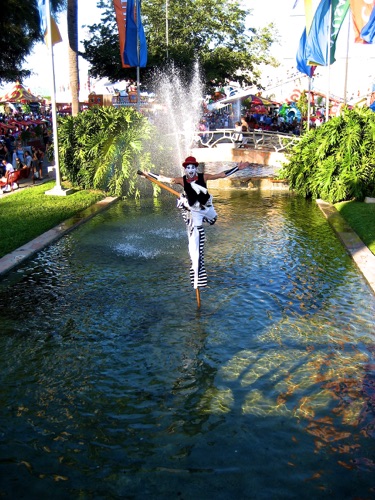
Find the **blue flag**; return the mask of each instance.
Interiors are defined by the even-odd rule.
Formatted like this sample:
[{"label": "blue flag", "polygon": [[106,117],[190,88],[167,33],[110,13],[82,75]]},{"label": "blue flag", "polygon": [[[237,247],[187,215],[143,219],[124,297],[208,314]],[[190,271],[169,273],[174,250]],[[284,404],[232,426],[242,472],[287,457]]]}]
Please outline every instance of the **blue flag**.
[{"label": "blue flag", "polygon": [[344,19],[349,9],[349,0],[321,0],[316,10],[306,42],[306,49],[305,54],[307,59],[310,63],[314,63],[318,65],[327,66],[335,62],[336,40]]},{"label": "blue flag", "polygon": [[45,0],[38,0],[37,2],[40,20],[40,25],[42,34],[44,35],[44,34],[47,29],[47,20],[46,7]]},{"label": "blue flag", "polygon": [[298,71],[305,74],[309,77],[312,77],[315,69],[315,66],[308,65],[307,63],[307,59],[305,55],[306,45],[306,27],[303,32],[301,37],[299,46],[298,51],[296,56],[297,66]]},{"label": "blue flag", "polygon": [[322,65],[324,66],[328,65],[328,44],[329,36],[330,14],[330,8],[331,0],[322,0],[319,5],[314,16],[311,26],[308,38],[306,42],[306,49],[305,53],[308,61],[312,61],[318,65]]},{"label": "blue flag", "polygon": [[370,44],[375,43],[375,6],[372,11],[368,22],[362,29],[360,35],[361,39]]},{"label": "blue flag", "polygon": [[[141,17],[140,0],[128,0],[127,3],[126,30],[126,37],[124,51],[123,55],[124,63],[132,67],[145,67],[147,63],[147,45],[144,30],[141,21]],[[139,44],[139,54],[138,51],[138,42]]]}]

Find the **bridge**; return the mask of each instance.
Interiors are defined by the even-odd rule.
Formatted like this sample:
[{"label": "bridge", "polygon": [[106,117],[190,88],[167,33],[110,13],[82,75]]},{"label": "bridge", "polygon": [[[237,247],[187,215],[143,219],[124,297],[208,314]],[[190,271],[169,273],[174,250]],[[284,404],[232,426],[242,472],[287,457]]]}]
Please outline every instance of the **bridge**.
[{"label": "bridge", "polygon": [[262,129],[257,129],[247,132],[240,132],[234,129],[218,129],[216,130],[197,132],[195,139],[195,143],[200,147],[215,148],[218,144],[223,143],[232,144],[233,147],[240,147],[243,142],[245,146],[258,150],[272,150],[276,152],[283,152],[300,140],[299,136],[291,134],[260,130]]}]

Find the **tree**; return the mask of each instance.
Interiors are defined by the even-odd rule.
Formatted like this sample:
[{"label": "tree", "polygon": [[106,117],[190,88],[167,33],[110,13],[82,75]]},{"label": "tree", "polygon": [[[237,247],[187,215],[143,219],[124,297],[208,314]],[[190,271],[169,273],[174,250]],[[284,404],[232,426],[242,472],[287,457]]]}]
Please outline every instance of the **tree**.
[{"label": "tree", "polygon": [[[269,49],[276,36],[273,25],[259,29],[246,29],[245,21],[249,11],[241,8],[239,0],[223,0],[219,3],[215,0],[175,0],[168,5],[168,37],[166,31],[166,0],[142,0],[142,18],[148,45],[148,65],[142,71],[143,81],[150,80],[155,68],[164,67],[168,61],[187,73],[191,74],[195,60],[199,60],[205,80],[214,84],[235,78],[246,84],[258,84],[260,75],[258,67],[261,63],[277,65],[269,53]],[[101,0],[97,6],[103,9],[101,23],[89,27],[90,39],[84,41],[85,52],[81,55],[91,63],[90,73],[95,77],[106,77],[113,81],[134,78],[135,68],[122,69],[119,48],[118,33],[112,0]]]},{"label": "tree", "polygon": [[[7,0],[2,2],[1,8],[0,25],[0,84],[10,82],[21,81],[31,75],[31,71],[22,67],[27,57],[31,52],[35,44],[42,40],[39,15],[36,0]],[[62,9],[66,0],[52,0],[51,5],[52,11],[55,12]]]},{"label": "tree", "polygon": [[78,56],[78,0],[68,0],[67,11],[67,27],[69,43],[68,51],[69,69],[70,85],[72,101],[72,115],[75,116],[79,113],[79,79]]}]

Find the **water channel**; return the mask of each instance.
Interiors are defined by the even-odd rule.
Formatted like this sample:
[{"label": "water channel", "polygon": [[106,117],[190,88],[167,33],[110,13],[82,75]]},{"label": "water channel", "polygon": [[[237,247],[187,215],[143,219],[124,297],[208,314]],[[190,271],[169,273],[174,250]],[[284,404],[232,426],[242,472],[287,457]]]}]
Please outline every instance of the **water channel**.
[{"label": "water channel", "polygon": [[0,350],[1,370],[0,495],[5,498],[104,499],[110,498],[153,499],[347,499],[375,497],[375,297],[314,202],[280,192],[220,191],[215,194],[218,223],[206,229],[206,264],[209,286],[201,292],[202,308],[197,310],[194,291],[190,285],[186,230],[172,197],[118,203],[42,252],[0,282]]}]

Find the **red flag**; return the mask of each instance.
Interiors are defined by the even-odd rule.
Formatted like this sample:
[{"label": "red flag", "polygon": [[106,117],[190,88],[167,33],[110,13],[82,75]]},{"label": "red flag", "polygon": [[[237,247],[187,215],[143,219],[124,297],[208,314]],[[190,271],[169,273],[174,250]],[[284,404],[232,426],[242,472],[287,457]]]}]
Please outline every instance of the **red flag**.
[{"label": "red flag", "polygon": [[361,38],[360,34],[363,27],[368,23],[372,10],[375,5],[375,1],[363,0],[350,0],[350,5],[352,13],[353,24],[355,36],[355,43],[367,43]]},{"label": "red flag", "polygon": [[127,0],[113,0],[116,15],[116,19],[118,28],[119,36],[120,47],[120,51],[122,63],[122,67],[129,68],[130,66],[124,62],[124,53],[126,38],[126,27],[127,5]]}]

